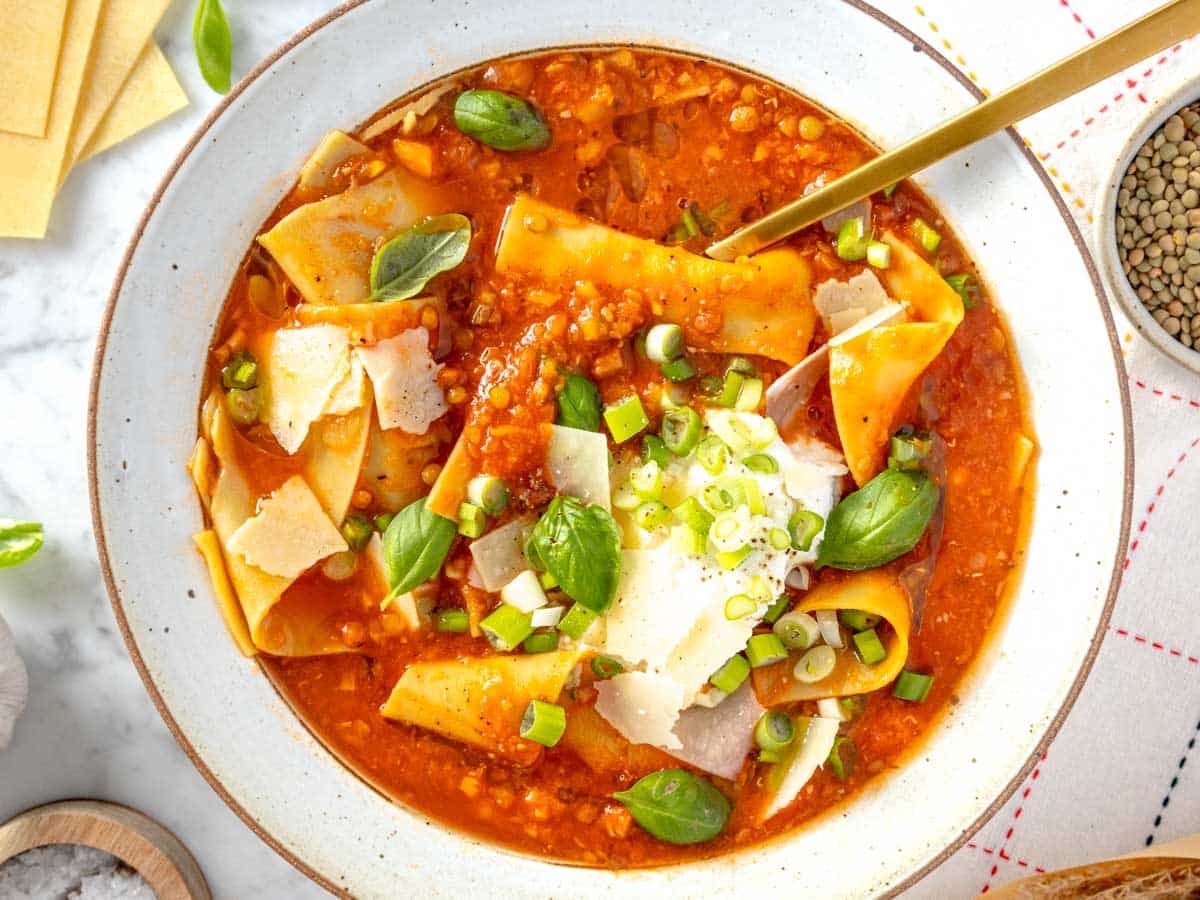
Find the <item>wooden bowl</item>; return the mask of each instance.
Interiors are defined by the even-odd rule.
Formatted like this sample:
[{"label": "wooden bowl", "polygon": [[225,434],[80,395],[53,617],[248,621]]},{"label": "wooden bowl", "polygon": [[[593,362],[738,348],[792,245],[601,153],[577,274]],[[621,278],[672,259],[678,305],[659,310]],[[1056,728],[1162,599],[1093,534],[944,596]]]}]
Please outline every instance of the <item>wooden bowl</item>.
[{"label": "wooden bowl", "polygon": [[136,810],[113,803],[85,800],[71,800],[44,805],[27,810],[0,826],[0,864],[30,849],[57,844],[80,844],[110,853],[143,877],[161,900],[211,900],[212,896],[197,862],[181,841],[163,826]]}]

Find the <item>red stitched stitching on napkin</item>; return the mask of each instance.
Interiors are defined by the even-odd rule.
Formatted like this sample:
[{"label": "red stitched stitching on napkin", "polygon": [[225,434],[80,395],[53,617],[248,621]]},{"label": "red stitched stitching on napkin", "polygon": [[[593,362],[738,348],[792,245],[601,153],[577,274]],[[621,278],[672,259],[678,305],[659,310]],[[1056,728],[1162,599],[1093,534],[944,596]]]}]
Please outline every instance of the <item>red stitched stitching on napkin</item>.
[{"label": "red stitched stitching on napkin", "polygon": [[1035,872],[1042,873],[1046,871],[1043,867],[1035,865],[1025,860],[1017,859],[1012,858],[1002,850],[998,851],[993,848],[983,847],[974,842],[968,842],[965,846],[970,849],[978,850],[987,855],[995,855],[1022,868],[1031,869]]},{"label": "red stitched stitching on napkin", "polygon": [[1200,664],[1200,657],[1188,654],[1181,650],[1166,645],[1162,642],[1154,640],[1142,635],[1124,628],[1111,628],[1112,632],[1118,636],[1130,639],[1137,643],[1158,651],[1164,652],[1173,657],[1183,659],[1194,665]]},{"label": "red stitched stitching on napkin", "polygon": [[1076,23],[1080,25],[1091,40],[1096,40],[1096,35],[1092,28],[1087,25],[1077,12],[1073,10],[1067,0],[1060,0],[1060,5],[1068,11]]},{"label": "red stitched stitching on napkin", "polygon": [[1168,482],[1172,479],[1183,462],[1187,460],[1189,453],[1200,444],[1200,437],[1192,441],[1187,450],[1180,454],[1175,463],[1168,471],[1163,481],[1158,486],[1153,494],[1153,498],[1147,507],[1145,515],[1137,527],[1134,538],[1130,545],[1129,550],[1122,567],[1123,572],[1128,569],[1133,555],[1140,545],[1141,541],[1140,535],[1146,531],[1150,518],[1156,510],[1158,503],[1164,492]]},{"label": "red stitched stitching on napkin", "polygon": [[[1041,154],[1040,159],[1044,161],[1050,158],[1052,153],[1062,149],[1073,139],[1077,137],[1101,115],[1108,112],[1113,104],[1118,103],[1128,94],[1123,91],[1114,95],[1111,101],[1101,106],[1094,115],[1084,120],[1083,124],[1070,132],[1067,137],[1057,143],[1051,151]],[[1126,78],[1125,86],[1130,92],[1142,81],[1151,76],[1157,68],[1166,63],[1171,57],[1182,49],[1183,45],[1193,39],[1189,37],[1186,41],[1176,44],[1154,61],[1152,65],[1143,71],[1138,79]],[[1143,103],[1147,103],[1148,99],[1141,91],[1135,95]]]},{"label": "red stitched stitching on napkin", "polygon": [[[1006,854],[1005,850],[1015,831],[1015,826],[1023,811],[1024,807],[1041,772],[1041,768],[1048,756],[1044,752],[1038,765],[1033,771],[1025,788],[1021,795],[1021,800],[1013,815],[1012,820],[997,851],[997,855],[1003,860],[1010,861],[1010,856]],[[980,892],[985,893],[989,891],[991,881],[998,872],[999,864],[994,864],[985,883]]]},{"label": "red stitched stitching on napkin", "polygon": [[1143,390],[1147,390],[1154,396],[1184,403],[1193,408],[1200,408],[1200,401],[1186,398],[1181,395],[1174,393],[1168,393],[1160,389],[1149,387],[1146,382],[1139,380],[1133,380],[1133,384],[1138,388]]}]

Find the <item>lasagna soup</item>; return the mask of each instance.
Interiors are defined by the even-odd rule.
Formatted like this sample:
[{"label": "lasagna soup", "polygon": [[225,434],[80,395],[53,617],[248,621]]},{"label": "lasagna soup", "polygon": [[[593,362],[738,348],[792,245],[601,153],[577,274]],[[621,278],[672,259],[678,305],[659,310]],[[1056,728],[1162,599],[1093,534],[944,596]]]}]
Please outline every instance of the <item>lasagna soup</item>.
[{"label": "lasagna soup", "polygon": [[896,765],[950,704],[1018,570],[1034,443],[1006,327],[939,211],[904,182],[756,255],[722,263],[703,255],[709,243],[867,161],[875,151],[853,129],[793,92],[711,62],[648,50],[608,49],[497,60],[405,99],[356,132],[330,131],[300,169],[295,185],[262,228],[233,281],[211,351],[191,472],[207,515],[197,539],[232,637],[247,656],[256,656],[304,721],[339,757],[388,796],[460,830],[545,858],[606,867],[659,865],[723,853],[780,834],[832,807]]}]

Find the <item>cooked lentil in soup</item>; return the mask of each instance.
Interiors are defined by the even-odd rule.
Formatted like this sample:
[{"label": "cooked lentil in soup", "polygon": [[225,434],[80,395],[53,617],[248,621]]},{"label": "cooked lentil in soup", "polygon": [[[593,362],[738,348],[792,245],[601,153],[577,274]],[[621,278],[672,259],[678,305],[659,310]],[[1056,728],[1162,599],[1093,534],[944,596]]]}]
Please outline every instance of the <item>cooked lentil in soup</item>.
[{"label": "cooked lentil in soup", "polygon": [[227,622],[242,651],[259,658],[299,714],[340,757],[390,796],[450,825],[519,850],[598,867],[651,866],[718,854],[779,834],[819,814],[891,768],[937,721],[977,653],[1018,568],[1033,442],[1006,327],[939,212],[906,182],[749,259],[718,263],[702,256],[711,241],[859,165],[875,152],[854,130],[795,93],[715,63],[661,52],[604,49],[495,61],[406,100],[355,134],[328,134],[236,273],[210,356],[200,435],[190,466],[209,518],[198,538]]}]

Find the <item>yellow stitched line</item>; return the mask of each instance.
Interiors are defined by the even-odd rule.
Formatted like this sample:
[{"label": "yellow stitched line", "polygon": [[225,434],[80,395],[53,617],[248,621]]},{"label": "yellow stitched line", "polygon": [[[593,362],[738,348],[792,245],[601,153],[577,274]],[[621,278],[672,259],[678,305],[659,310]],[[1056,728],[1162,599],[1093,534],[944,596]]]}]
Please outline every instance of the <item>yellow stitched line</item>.
[{"label": "yellow stitched line", "polygon": [[[954,61],[962,68],[969,79],[979,86],[985,97],[991,97],[991,92],[987,87],[980,84],[976,72],[970,68],[962,53],[955,50],[951,42],[941,34],[940,29],[934,21],[930,19],[922,6],[917,5],[913,8],[919,16],[924,19],[932,32],[939,35],[943,48],[954,53]],[[1057,182],[1059,187],[1067,197],[1068,202],[1081,209],[1086,209],[1087,203],[1073,191],[1068,182],[1061,178],[1055,168],[1047,166],[1047,171]],[[1034,150],[1034,146],[1025,135],[1020,136],[1029,149]],[[1086,219],[1090,223],[1094,220],[1090,211],[1086,213]],[[1035,156],[1041,157],[1035,151]]]}]

